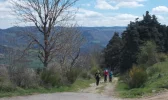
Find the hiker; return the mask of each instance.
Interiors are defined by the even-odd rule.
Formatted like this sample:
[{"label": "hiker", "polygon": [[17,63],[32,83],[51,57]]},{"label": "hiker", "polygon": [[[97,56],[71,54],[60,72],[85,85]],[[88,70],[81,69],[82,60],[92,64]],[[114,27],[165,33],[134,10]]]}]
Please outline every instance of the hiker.
[{"label": "hiker", "polygon": [[96,81],[96,85],[98,86],[99,85],[100,77],[101,77],[100,72],[98,69],[95,75]]},{"label": "hiker", "polygon": [[104,71],[104,82],[106,82],[107,81],[108,71],[106,68]]},{"label": "hiker", "polygon": [[113,72],[111,70],[109,73],[109,82],[112,82],[112,78]]}]

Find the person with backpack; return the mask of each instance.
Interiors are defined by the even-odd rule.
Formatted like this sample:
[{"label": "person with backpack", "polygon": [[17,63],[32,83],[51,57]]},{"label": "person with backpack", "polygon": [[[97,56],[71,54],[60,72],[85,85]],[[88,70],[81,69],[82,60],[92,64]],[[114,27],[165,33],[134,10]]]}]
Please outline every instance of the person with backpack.
[{"label": "person with backpack", "polygon": [[99,83],[101,77],[100,72],[98,69],[96,73],[95,74],[96,84],[98,87]]},{"label": "person with backpack", "polygon": [[111,70],[109,73],[109,82],[112,82],[112,76],[113,74]]},{"label": "person with backpack", "polygon": [[104,71],[104,82],[107,82],[108,70],[106,68]]}]

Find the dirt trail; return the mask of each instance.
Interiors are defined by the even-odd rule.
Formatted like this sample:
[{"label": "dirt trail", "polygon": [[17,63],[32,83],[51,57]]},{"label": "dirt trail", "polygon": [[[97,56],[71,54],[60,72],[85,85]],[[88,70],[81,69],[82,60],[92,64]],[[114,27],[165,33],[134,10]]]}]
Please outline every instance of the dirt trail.
[{"label": "dirt trail", "polygon": [[168,92],[163,93],[155,96],[142,98],[138,99],[124,99],[118,98],[117,99],[116,94],[114,90],[118,80],[117,78],[113,78],[113,82],[112,83],[106,82],[108,83],[103,83],[105,82],[101,81],[99,86],[96,86],[95,83],[91,84],[89,88],[81,90],[76,93],[70,92],[58,93],[46,94],[42,94],[27,96],[21,96],[6,98],[1,98],[0,100],[168,100]]},{"label": "dirt trail", "polygon": [[116,93],[114,91],[116,85],[118,81],[118,78],[113,78],[113,82],[111,83],[112,82],[108,82],[104,83],[102,79],[100,82],[100,85],[98,86],[97,87],[95,83],[92,83],[89,88],[85,89],[79,91],[79,93],[85,93],[98,94],[102,96],[104,96],[108,98],[110,98],[110,100],[125,100],[123,99],[122,99],[115,97]]}]

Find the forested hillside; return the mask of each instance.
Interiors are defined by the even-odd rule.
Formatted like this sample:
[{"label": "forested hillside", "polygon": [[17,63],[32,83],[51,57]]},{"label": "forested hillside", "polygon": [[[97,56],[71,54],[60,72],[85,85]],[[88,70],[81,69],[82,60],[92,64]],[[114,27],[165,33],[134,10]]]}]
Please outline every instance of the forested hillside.
[{"label": "forested hillside", "polygon": [[[112,37],[110,41],[106,47],[104,51],[105,55],[105,63],[113,69],[118,70],[122,71],[120,72],[125,72],[131,68],[133,64],[138,64],[137,60],[138,58],[138,56],[137,56],[140,51],[140,47],[144,45],[147,41],[151,41],[155,43],[157,47],[157,52],[161,52],[165,53],[168,52],[168,27],[165,25],[161,25],[163,24],[159,23],[155,15],[150,15],[148,11],[147,11],[145,15],[143,15],[143,19],[142,20],[136,19],[135,22],[130,22],[126,29],[122,34],[122,36],[118,36],[120,35],[117,33]],[[109,55],[110,54],[112,55]]]},{"label": "forested hillside", "polygon": [[154,93],[157,93],[166,89],[167,89],[168,84],[167,83],[167,67],[166,65],[168,61],[168,55],[167,57],[168,47],[168,26],[162,24],[158,22],[157,17],[154,15],[150,15],[148,11],[147,10],[145,15],[143,15],[143,20],[136,19],[135,22],[130,22],[130,23],[126,28],[126,29],[121,35],[121,36],[116,32],[109,42],[104,50],[104,57],[105,61],[103,62],[107,65],[104,67],[109,67],[115,74],[119,74],[119,82],[117,86],[117,90],[121,97],[141,97],[150,95]]},{"label": "forested hillside", "polygon": [[[95,44],[99,44],[101,46],[105,47],[112,36],[113,36],[114,32],[119,32],[120,34],[127,28],[123,27],[78,27],[79,30],[84,37],[87,41],[86,40],[86,45]],[[2,45],[11,46],[12,44],[10,40],[11,39],[15,38],[19,43],[22,42],[24,43],[25,41],[22,39],[18,39],[18,37],[22,35],[21,33],[25,31],[23,30],[31,30],[31,32],[39,33],[37,29],[34,27],[10,27],[12,28],[4,29],[0,29],[0,45]]]}]

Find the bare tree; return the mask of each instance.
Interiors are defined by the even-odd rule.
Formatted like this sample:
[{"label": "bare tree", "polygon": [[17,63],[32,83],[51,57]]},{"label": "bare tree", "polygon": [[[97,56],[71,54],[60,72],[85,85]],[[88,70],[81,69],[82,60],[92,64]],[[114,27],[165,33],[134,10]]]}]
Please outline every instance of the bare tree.
[{"label": "bare tree", "polygon": [[63,45],[64,45],[62,50],[58,52],[57,56],[56,54],[57,58],[57,62],[59,63],[62,70],[63,71],[71,71],[71,69],[75,67],[77,61],[79,56],[80,56],[80,49],[81,45],[85,42],[84,39],[79,31],[75,28],[72,27],[74,26],[65,28],[63,34],[64,32],[64,36],[62,37],[63,43],[62,41]]},{"label": "bare tree", "polygon": [[27,32],[32,41],[33,42],[38,45],[39,49],[40,47],[39,54],[39,58],[42,62],[45,68],[47,67],[49,62],[53,59],[53,55],[55,55],[56,51],[56,50],[60,49],[61,45],[61,44],[56,43],[59,41],[58,37],[60,37],[62,30],[61,32],[61,28],[55,28],[55,26],[65,25],[67,21],[73,18],[74,13],[70,13],[72,12],[69,10],[78,0],[12,0],[12,4],[14,5],[14,11],[22,21],[26,22],[30,22],[34,24],[43,37],[43,41],[40,40],[36,33]]}]

